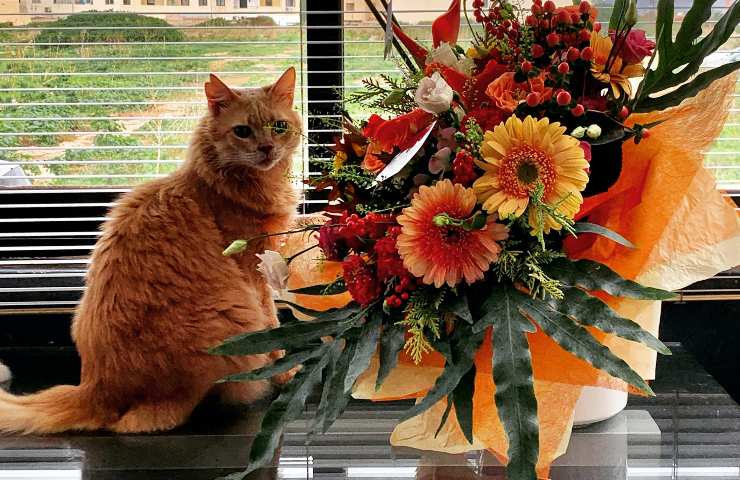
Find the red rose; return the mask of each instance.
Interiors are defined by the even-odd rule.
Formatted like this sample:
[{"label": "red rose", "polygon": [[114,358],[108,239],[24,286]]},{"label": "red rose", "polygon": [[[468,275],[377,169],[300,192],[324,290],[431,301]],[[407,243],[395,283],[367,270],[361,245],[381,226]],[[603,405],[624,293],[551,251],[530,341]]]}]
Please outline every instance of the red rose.
[{"label": "red rose", "polygon": [[328,261],[340,261],[348,252],[348,248],[345,241],[340,233],[337,219],[331,218],[319,229],[318,238],[319,246]]},{"label": "red rose", "polygon": [[[627,37],[619,42],[620,51],[620,55],[625,62],[629,64],[636,64],[642,62],[643,59],[651,55],[656,45],[653,41],[647,40],[644,30],[634,29],[628,33]],[[610,31],[611,42],[615,42],[615,33]]]},{"label": "red rose", "polygon": [[343,277],[348,290],[353,299],[363,306],[367,305],[379,297],[382,291],[382,287],[380,283],[377,279],[373,270],[359,255],[350,255],[342,262],[343,273]]}]

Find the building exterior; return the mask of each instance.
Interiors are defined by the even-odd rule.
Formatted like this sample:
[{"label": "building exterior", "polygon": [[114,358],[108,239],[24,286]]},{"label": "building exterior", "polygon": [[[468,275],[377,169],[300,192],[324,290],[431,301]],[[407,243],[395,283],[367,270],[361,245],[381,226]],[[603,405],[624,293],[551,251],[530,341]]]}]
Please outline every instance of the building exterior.
[{"label": "building exterior", "polygon": [[6,11],[4,3],[19,2],[19,13],[27,14],[35,20],[41,20],[46,16],[56,18],[61,14],[69,14],[90,11],[116,11],[143,14],[150,14],[178,24],[201,21],[205,18],[218,17],[230,18],[239,17],[242,12],[246,15],[263,14],[272,16],[278,24],[297,23],[300,9],[300,0],[1,0],[0,20]]}]

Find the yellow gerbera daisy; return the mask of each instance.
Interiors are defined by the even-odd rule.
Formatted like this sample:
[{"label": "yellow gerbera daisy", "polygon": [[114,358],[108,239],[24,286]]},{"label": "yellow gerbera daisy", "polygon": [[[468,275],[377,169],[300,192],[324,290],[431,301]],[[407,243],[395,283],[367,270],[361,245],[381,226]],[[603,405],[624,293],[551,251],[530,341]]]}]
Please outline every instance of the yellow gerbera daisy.
[{"label": "yellow gerbera daisy", "polygon": [[[641,64],[626,64],[620,56],[614,56],[609,60],[609,56],[613,45],[611,40],[608,36],[604,36],[593,30],[591,37],[591,47],[593,51],[593,57],[591,70],[593,77],[602,82],[610,85],[615,98],[619,98],[623,92],[630,97],[632,93],[632,86],[628,78],[644,76],[645,69]],[[610,61],[610,66],[608,71],[606,71],[606,61]]]},{"label": "yellow gerbera daisy", "polygon": [[[499,218],[518,217],[524,214],[530,204],[530,197],[541,183],[543,190],[542,201],[550,206],[559,214],[570,219],[577,213],[583,201],[581,193],[589,179],[586,171],[588,164],[578,140],[564,133],[566,129],[556,122],[551,124],[547,118],[537,120],[528,115],[523,121],[512,115],[506,122],[485,133],[481,149],[483,160],[477,164],[486,171],[474,184],[473,188],[484,209],[490,213],[498,213]],[[559,230],[562,225],[545,212],[543,230],[548,233],[552,229]],[[529,223],[534,229],[537,225],[535,208],[529,211]]]}]

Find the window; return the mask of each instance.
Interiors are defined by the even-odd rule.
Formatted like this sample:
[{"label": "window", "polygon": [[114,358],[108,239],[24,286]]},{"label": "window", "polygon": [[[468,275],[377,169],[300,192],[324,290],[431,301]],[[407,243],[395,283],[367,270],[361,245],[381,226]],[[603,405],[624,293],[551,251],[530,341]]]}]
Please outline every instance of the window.
[{"label": "window", "polygon": [[295,6],[295,0],[286,0],[286,8],[294,8]]},{"label": "window", "polygon": [[131,0],[123,0],[123,5],[131,5]]},{"label": "window", "polygon": [[180,0],[181,7],[182,6],[189,6],[190,4],[190,0]]},{"label": "window", "polygon": [[247,0],[239,0],[239,8],[248,8],[249,6],[249,1]]},{"label": "window", "polygon": [[146,1],[146,5],[153,6],[155,5],[155,0],[144,0]]},{"label": "window", "polygon": [[105,4],[108,5],[112,5],[114,4],[114,0],[105,0]]},{"label": "window", "polygon": [[354,12],[355,10],[355,6],[354,2],[347,2],[345,6],[345,10],[349,12]]},{"label": "window", "polygon": [[262,6],[271,7],[273,6],[273,1],[271,0],[262,0]]},{"label": "window", "polygon": [[216,0],[216,6],[220,6],[221,7],[225,6],[225,0]]},{"label": "window", "polygon": [[208,4],[208,0],[199,0],[199,6],[207,6]]}]

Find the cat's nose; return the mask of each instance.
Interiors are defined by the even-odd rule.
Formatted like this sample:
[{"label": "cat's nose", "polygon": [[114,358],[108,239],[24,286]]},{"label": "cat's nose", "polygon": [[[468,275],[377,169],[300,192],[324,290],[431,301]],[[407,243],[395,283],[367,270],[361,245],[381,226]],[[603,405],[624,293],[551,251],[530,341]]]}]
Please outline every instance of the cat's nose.
[{"label": "cat's nose", "polygon": [[263,144],[258,146],[258,150],[265,154],[265,155],[269,155],[273,149],[275,147],[271,144]]}]

